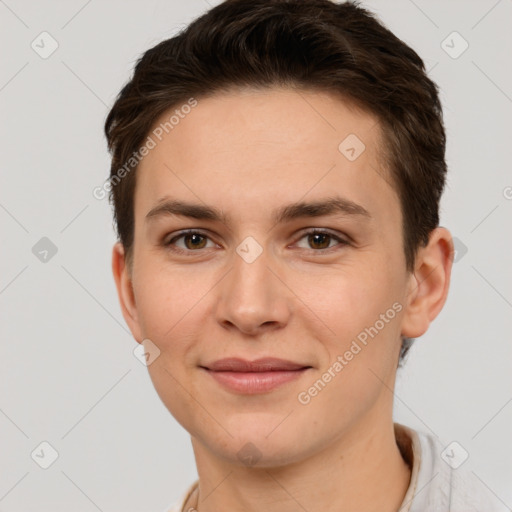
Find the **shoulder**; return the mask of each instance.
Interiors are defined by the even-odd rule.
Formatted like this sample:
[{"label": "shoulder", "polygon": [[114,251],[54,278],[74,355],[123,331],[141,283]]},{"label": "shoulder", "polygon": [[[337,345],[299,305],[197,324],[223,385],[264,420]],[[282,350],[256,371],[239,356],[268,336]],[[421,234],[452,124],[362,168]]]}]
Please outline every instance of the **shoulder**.
[{"label": "shoulder", "polygon": [[409,512],[449,512],[496,512],[500,510],[495,502],[491,492],[469,467],[467,463],[467,452],[459,443],[453,442],[445,445],[434,435],[399,425],[399,427],[410,436],[414,460],[413,465],[413,477],[416,472],[415,482],[411,481],[411,487],[406,496],[409,496],[410,505]]},{"label": "shoulder", "polygon": [[[183,511],[183,509],[188,500],[189,497],[198,485],[197,479],[193,484],[191,484],[187,490],[183,492],[179,499],[170,504],[167,508],[161,512],[189,512],[188,510]],[[194,509],[191,509],[190,512],[194,511]]]}]

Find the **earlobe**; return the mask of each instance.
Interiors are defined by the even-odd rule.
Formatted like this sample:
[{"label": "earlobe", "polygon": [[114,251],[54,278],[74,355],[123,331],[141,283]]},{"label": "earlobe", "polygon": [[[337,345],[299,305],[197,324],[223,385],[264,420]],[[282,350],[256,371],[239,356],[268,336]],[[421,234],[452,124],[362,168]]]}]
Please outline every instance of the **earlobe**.
[{"label": "earlobe", "polygon": [[136,341],[141,344],[142,339],[140,325],[138,319],[137,309],[133,290],[132,279],[128,265],[126,260],[124,248],[121,242],[117,242],[113,247],[112,256],[112,270],[117,290],[119,302],[123,316],[129,327]]},{"label": "earlobe", "polygon": [[406,302],[407,306],[402,321],[402,335],[407,337],[414,338],[421,336],[426,332],[430,324],[442,309],[446,301],[449,288],[453,258],[453,244],[451,234],[446,228],[438,227],[432,231],[427,246],[420,248],[417,255],[414,273],[411,277],[410,286]]}]

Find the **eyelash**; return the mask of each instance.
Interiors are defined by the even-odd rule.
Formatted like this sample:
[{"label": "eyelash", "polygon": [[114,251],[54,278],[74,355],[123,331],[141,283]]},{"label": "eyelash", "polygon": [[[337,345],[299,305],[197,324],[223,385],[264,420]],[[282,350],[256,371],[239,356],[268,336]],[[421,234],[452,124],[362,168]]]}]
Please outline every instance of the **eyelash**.
[{"label": "eyelash", "polygon": [[[330,253],[337,248],[349,245],[349,242],[329,231],[316,228],[309,231],[304,232],[298,240],[301,240],[310,235],[314,235],[318,234],[327,235],[339,243],[335,246],[326,248],[327,249],[304,249],[311,253]],[[209,238],[208,235],[196,230],[187,230],[181,232],[177,235],[168,241],[162,243],[166,248],[174,252],[182,254],[189,254],[202,251],[201,249],[193,250],[177,248],[174,244],[176,241],[188,235],[198,235],[205,238]]]}]

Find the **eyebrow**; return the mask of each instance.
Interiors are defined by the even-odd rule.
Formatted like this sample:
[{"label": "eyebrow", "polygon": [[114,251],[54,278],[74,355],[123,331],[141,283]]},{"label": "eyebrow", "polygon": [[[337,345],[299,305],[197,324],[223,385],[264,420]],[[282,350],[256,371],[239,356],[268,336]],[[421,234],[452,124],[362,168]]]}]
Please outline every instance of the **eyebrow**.
[{"label": "eyebrow", "polygon": [[[338,196],[310,202],[298,202],[283,206],[277,209],[272,212],[272,221],[277,224],[291,221],[295,219],[307,217],[315,217],[338,214],[363,217],[371,220],[371,214],[362,206],[348,199]],[[225,224],[229,224],[231,217],[220,210],[214,207],[196,203],[186,202],[165,197],[154,207],[146,214],[146,221],[164,216],[181,216],[201,220],[207,220],[220,222]]]}]

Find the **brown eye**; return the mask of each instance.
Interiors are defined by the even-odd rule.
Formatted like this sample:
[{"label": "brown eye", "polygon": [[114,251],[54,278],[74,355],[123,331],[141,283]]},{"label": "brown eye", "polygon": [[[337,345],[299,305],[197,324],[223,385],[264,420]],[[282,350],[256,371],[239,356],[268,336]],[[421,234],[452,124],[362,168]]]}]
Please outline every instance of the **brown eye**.
[{"label": "brown eye", "polygon": [[185,246],[189,249],[195,249],[199,248],[200,249],[204,247],[205,245],[206,237],[203,236],[198,234],[185,234],[187,235],[183,235],[184,243],[185,241]]},{"label": "brown eye", "polygon": [[331,235],[324,233],[317,233],[313,234],[308,234],[308,242],[312,248],[317,249],[324,249],[328,248],[331,239]]},{"label": "brown eye", "polygon": [[[205,235],[197,231],[191,231],[183,232],[174,237],[167,242],[164,242],[164,246],[176,252],[183,252],[181,253],[194,252],[206,248],[209,238]],[[183,245],[176,243],[181,240],[183,240]]]},{"label": "brown eye", "polygon": [[[335,249],[337,246],[341,247],[349,244],[348,242],[338,236],[327,231],[317,229],[304,233],[300,240],[307,239],[307,247],[300,247],[313,252],[330,252],[331,249]],[[332,245],[332,242],[337,242]]]}]

